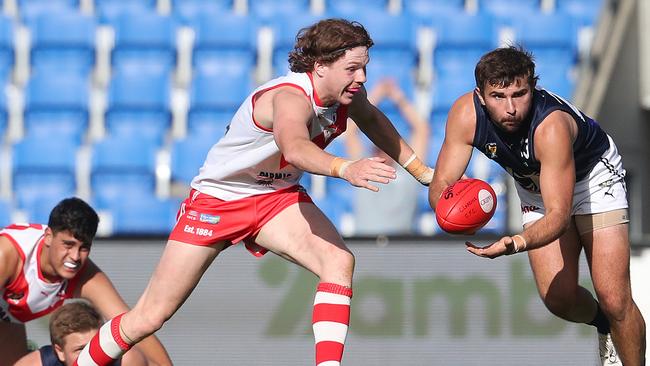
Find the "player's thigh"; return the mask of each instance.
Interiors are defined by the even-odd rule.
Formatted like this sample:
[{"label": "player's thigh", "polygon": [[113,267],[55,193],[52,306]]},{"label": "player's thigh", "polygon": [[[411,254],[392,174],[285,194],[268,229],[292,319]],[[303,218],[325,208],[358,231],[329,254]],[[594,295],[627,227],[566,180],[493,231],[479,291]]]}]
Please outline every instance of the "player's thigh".
[{"label": "player's thigh", "polygon": [[630,250],[628,236],[628,224],[620,224],[599,229],[583,234],[581,238],[584,246],[587,259],[590,266],[594,288],[598,297],[600,302],[616,302],[622,300],[631,298],[630,277]]},{"label": "player's thigh", "polygon": [[556,240],[545,246],[528,251],[529,260],[540,295],[543,299],[552,298],[547,300],[559,299],[564,296],[573,294],[578,285],[578,272],[579,274],[578,262],[581,249],[577,232],[573,223],[567,231]]},{"label": "player's thigh", "polygon": [[22,324],[11,323],[0,321],[0,365],[11,365],[21,357],[28,353],[25,326]]},{"label": "player's thigh", "polygon": [[203,274],[226,244],[222,242],[211,246],[200,246],[169,240],[145,291],[136,305],[136,312],[143,317],[147,315],[166,318],[170,317],[181,305],[187,298],[198,283]]},{"label": "player's thigh", "polygon": [[277,254],[287,257],[319,275],[322,268],[328,260],[335,262],[337,258],[344,260],[352,260],[352,255],[334,226],[328,218],[314,204],[306,202],[299,202],[286,208],[263,226],[256,238],[256,242]]}]

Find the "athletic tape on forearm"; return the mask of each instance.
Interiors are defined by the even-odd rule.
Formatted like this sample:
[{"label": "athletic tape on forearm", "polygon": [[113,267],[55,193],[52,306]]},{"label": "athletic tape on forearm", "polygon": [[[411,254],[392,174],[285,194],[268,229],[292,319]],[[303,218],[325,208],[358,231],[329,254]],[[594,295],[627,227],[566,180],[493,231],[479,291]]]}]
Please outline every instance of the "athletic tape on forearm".
[{"label": "athletic tape on forearm", "polygon": [[331,161],[330,166],[330,176],[337,177],[341,177],[345,170],[351,163],[352,162],[339,157],[336,157]]},{"label": "athletic tape on forearm", "polygon": [[402,166],[417,180],[423,184],[429,184],[433,177],[433,169],[425,165],[414,153]]}]

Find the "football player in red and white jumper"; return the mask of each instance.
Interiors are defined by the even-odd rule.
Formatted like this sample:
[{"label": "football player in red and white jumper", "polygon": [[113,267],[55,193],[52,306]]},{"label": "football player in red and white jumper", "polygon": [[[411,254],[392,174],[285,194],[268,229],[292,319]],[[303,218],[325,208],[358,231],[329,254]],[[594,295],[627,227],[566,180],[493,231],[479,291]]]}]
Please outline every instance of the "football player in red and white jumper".
[{"label": "football player in red and white jumper", "polygon": [[349,321],[354,257],[333,225],[314,204],[298,183],[303,171],[345,179],[355,186],[377,191],[376,183],[386,184],[395,177],[395,169],[376,157],[350,161],[327,153],[322,149],[345,129],[348,115],[370,139],[422,183],[429,184],[433,174],[432,169],[424,165],[382,112],[368,102],[364,85],[372,40],[361,24],[339,19],[326,19],[300,31],[294,49],[289,55],[290,73],[260,86],[247,97],[234,116],[225,135],[210,150],[203,166],[191,184],[191,193],[181,206],[177,223],[170,236],[165,250],[148,286],[133,310],[107,323],[104,327],[119,328],[119,333],[99,332],[98,340],[89,344],[78,358],[78,365],[104,365],[144,337],[155,332],[174,314],[189,295],[213,260],[224,248],[242,241],[251,252],[260,255],[269,250],[313,272],[321,280],[316,290],[312,322],[316,345],[315,356],[317,365],[332,366],[340,364]]},{"label": "football player in red and white jumper", "polygon": [[[105,318],[109,318],[126,311],[128,307],[105,274],[89,258],[92,242],[96,233],[99,219],[95,211],[83,200],[76,198],[69,198],[61,201],[51,212],[47,226],[39,224],[14,224],[0,230],[0,316],[0,365],[11,365],[28,352],[25,326],[24,323],[45,316],[62,305],[67,298],[83,298],[91,302]],[[140,349],[146,356],[152,365],[172,365],[163,345],[153,336],[138,344]]]}]

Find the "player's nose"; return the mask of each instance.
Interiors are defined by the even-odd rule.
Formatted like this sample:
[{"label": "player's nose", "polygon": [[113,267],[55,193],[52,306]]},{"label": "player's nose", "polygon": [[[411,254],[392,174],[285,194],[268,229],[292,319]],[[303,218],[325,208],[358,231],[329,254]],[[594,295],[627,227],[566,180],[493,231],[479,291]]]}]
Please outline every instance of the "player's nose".
[{"label": "player's nose", "polygon": [[506,104],[506,111],[509,115],[513,115],[513,117],[516,113],[516,108],[515,104],[512,99],[508,98]]},{"label": "player's nose", "polygon": [[355,72],[355,76],[354,81],[360,84],[361,84],[365,83],[367,79],[366,72],[365,68],[360,68]]},{"label": "player's nose", "polygon": [[73,247],[68,250],[68,255],[70,258],[71,259],[75,261],[79,260],[80,256],[80,249],[78,248]]}]

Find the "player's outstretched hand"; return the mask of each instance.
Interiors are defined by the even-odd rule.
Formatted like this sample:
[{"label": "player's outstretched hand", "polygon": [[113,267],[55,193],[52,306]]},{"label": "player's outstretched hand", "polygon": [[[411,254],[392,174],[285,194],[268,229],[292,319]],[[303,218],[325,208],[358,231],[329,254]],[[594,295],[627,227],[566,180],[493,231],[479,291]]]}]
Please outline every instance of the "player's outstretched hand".
[{"label": "player's outstretched hand", "polygon": [[496,242],[484,247],[479,247],[470,242],[466,242],[466,247],[469,252],[475,255],[482,257],[493,259],[503,255],[515,254],[515,244],[511,236],[505,236]]},{"label": "player's outstretched hand", "polygon": [[385,184],[396,178],[396,169],[385,163],[386,159],[378,157],[372,157],[355,161],[348,165],[341,177],[357,187],[365,188],[375,192],[379,192],[379,188],[369,183],[373,182]]}]

